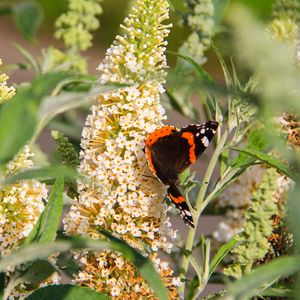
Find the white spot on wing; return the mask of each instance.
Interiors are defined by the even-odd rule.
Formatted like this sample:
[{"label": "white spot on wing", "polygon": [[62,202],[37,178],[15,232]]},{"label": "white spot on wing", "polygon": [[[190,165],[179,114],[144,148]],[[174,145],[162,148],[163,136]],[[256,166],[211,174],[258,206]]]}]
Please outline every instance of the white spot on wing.
[{"label": "white spot on wing", "polygon": [[184,210],[184,212],[187,216],[191,216],[191,215],[190,211],[186,210]]},{"label": "white spot on wing", "polygon": [[208,147],[209,143],[209,141],[207,137],[205,135],[201,140],[204,146],[207,147]]},{"label": "white spot on wing", "polygon": [[205,133],[205,129],[201,129],[200,133],[203,134]]}]

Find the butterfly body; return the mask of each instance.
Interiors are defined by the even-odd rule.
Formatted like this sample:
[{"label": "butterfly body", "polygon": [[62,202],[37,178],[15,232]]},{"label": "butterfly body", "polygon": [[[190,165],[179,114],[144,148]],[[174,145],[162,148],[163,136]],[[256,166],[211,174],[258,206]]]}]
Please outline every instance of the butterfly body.
[{"label": "butterfly body", "polygon": [[179,211],[185,223],[186,223],[192,227],[194,227],[192,216],[184,197],[178,188],[179,178],[179,174],[181,173],[192,164],[195,163],[199,156],[205,151],[216,132],[218,125],[218,123],[214,121],[208,121],[201,124],[194,124],[184,127],[180,130],[173,126],[168,125],[156,130],[149,135],[145,142],[145,153],[150,168],[152,172],[161,182],[169,187],[167,191],[168,195]]}]

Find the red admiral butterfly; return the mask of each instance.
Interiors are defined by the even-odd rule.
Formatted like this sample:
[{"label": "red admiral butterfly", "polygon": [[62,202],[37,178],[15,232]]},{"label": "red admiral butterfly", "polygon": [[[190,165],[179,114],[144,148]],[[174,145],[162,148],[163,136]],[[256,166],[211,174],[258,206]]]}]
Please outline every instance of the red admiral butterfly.
[{"label": "red admiral butterfly", "polygon": [[180,130],[173,126],[165,126],[156,130],[148,136],[145,142],[145,153],[150,168],[155,176],[164,184],[169,186],[167,193],[170,198],[179,212],[185,223],[194,228],[194,224],[191,213],[184,197],[178,188],[179,174],[196,161],[208,146],[216,132],[218,125],[218,123],[214,121],[208,121],[202,124],[190,125],[184,127]]}]

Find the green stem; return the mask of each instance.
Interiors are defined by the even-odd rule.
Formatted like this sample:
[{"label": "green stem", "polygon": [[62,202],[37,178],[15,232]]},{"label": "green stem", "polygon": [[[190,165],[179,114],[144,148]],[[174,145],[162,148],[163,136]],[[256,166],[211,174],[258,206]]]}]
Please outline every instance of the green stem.
[{"label": "green stem", "polygon": [[[226,130],[223,134],[215,150],[207,169],[200,189],[196,203],[194,217],[195,224],[195,228],[190,228],[188,234],[186,242],[185,251],[187,253],[191,252],[193,247],[196,230],[197,226],[201,213],[202,209],[202,205],[208,186],[211,177],[217,163],[220,155],[222,151],[228,136],[228,131]],[[189,260],[188,255],[184,255],[182,261],[181,272],[181,276],[185,278],[189,264]],[[180,292],[184,295],[185,286],[185,282],[183,282],[180,288]]]}]

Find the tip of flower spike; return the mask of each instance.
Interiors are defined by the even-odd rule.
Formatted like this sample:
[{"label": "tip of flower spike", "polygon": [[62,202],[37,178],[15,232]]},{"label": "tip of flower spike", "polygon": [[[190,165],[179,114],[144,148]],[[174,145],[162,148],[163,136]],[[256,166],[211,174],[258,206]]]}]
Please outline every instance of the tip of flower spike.
[{"label": "tip of flower spike", "polygon": [[[138,1],[132,14],[125,18],[124,23],[121,27],[125,33],[121,36],[117,36],[113,44],[107,51],[104,61],[99,65],[98,69],[101,72],[100,81],[103,84],[107,82],[119,83],[142,82],[150,80],[164,83],[166,63],[166,59],[164,54],[166,42],[164,39],[169,33],[168,29],[171,25],[165,25],[161,23],[168,18],[168,4],[166,0],[157,0],[155,1]],[[145,13],[147,16],[147,21],[145,21]]]}]

